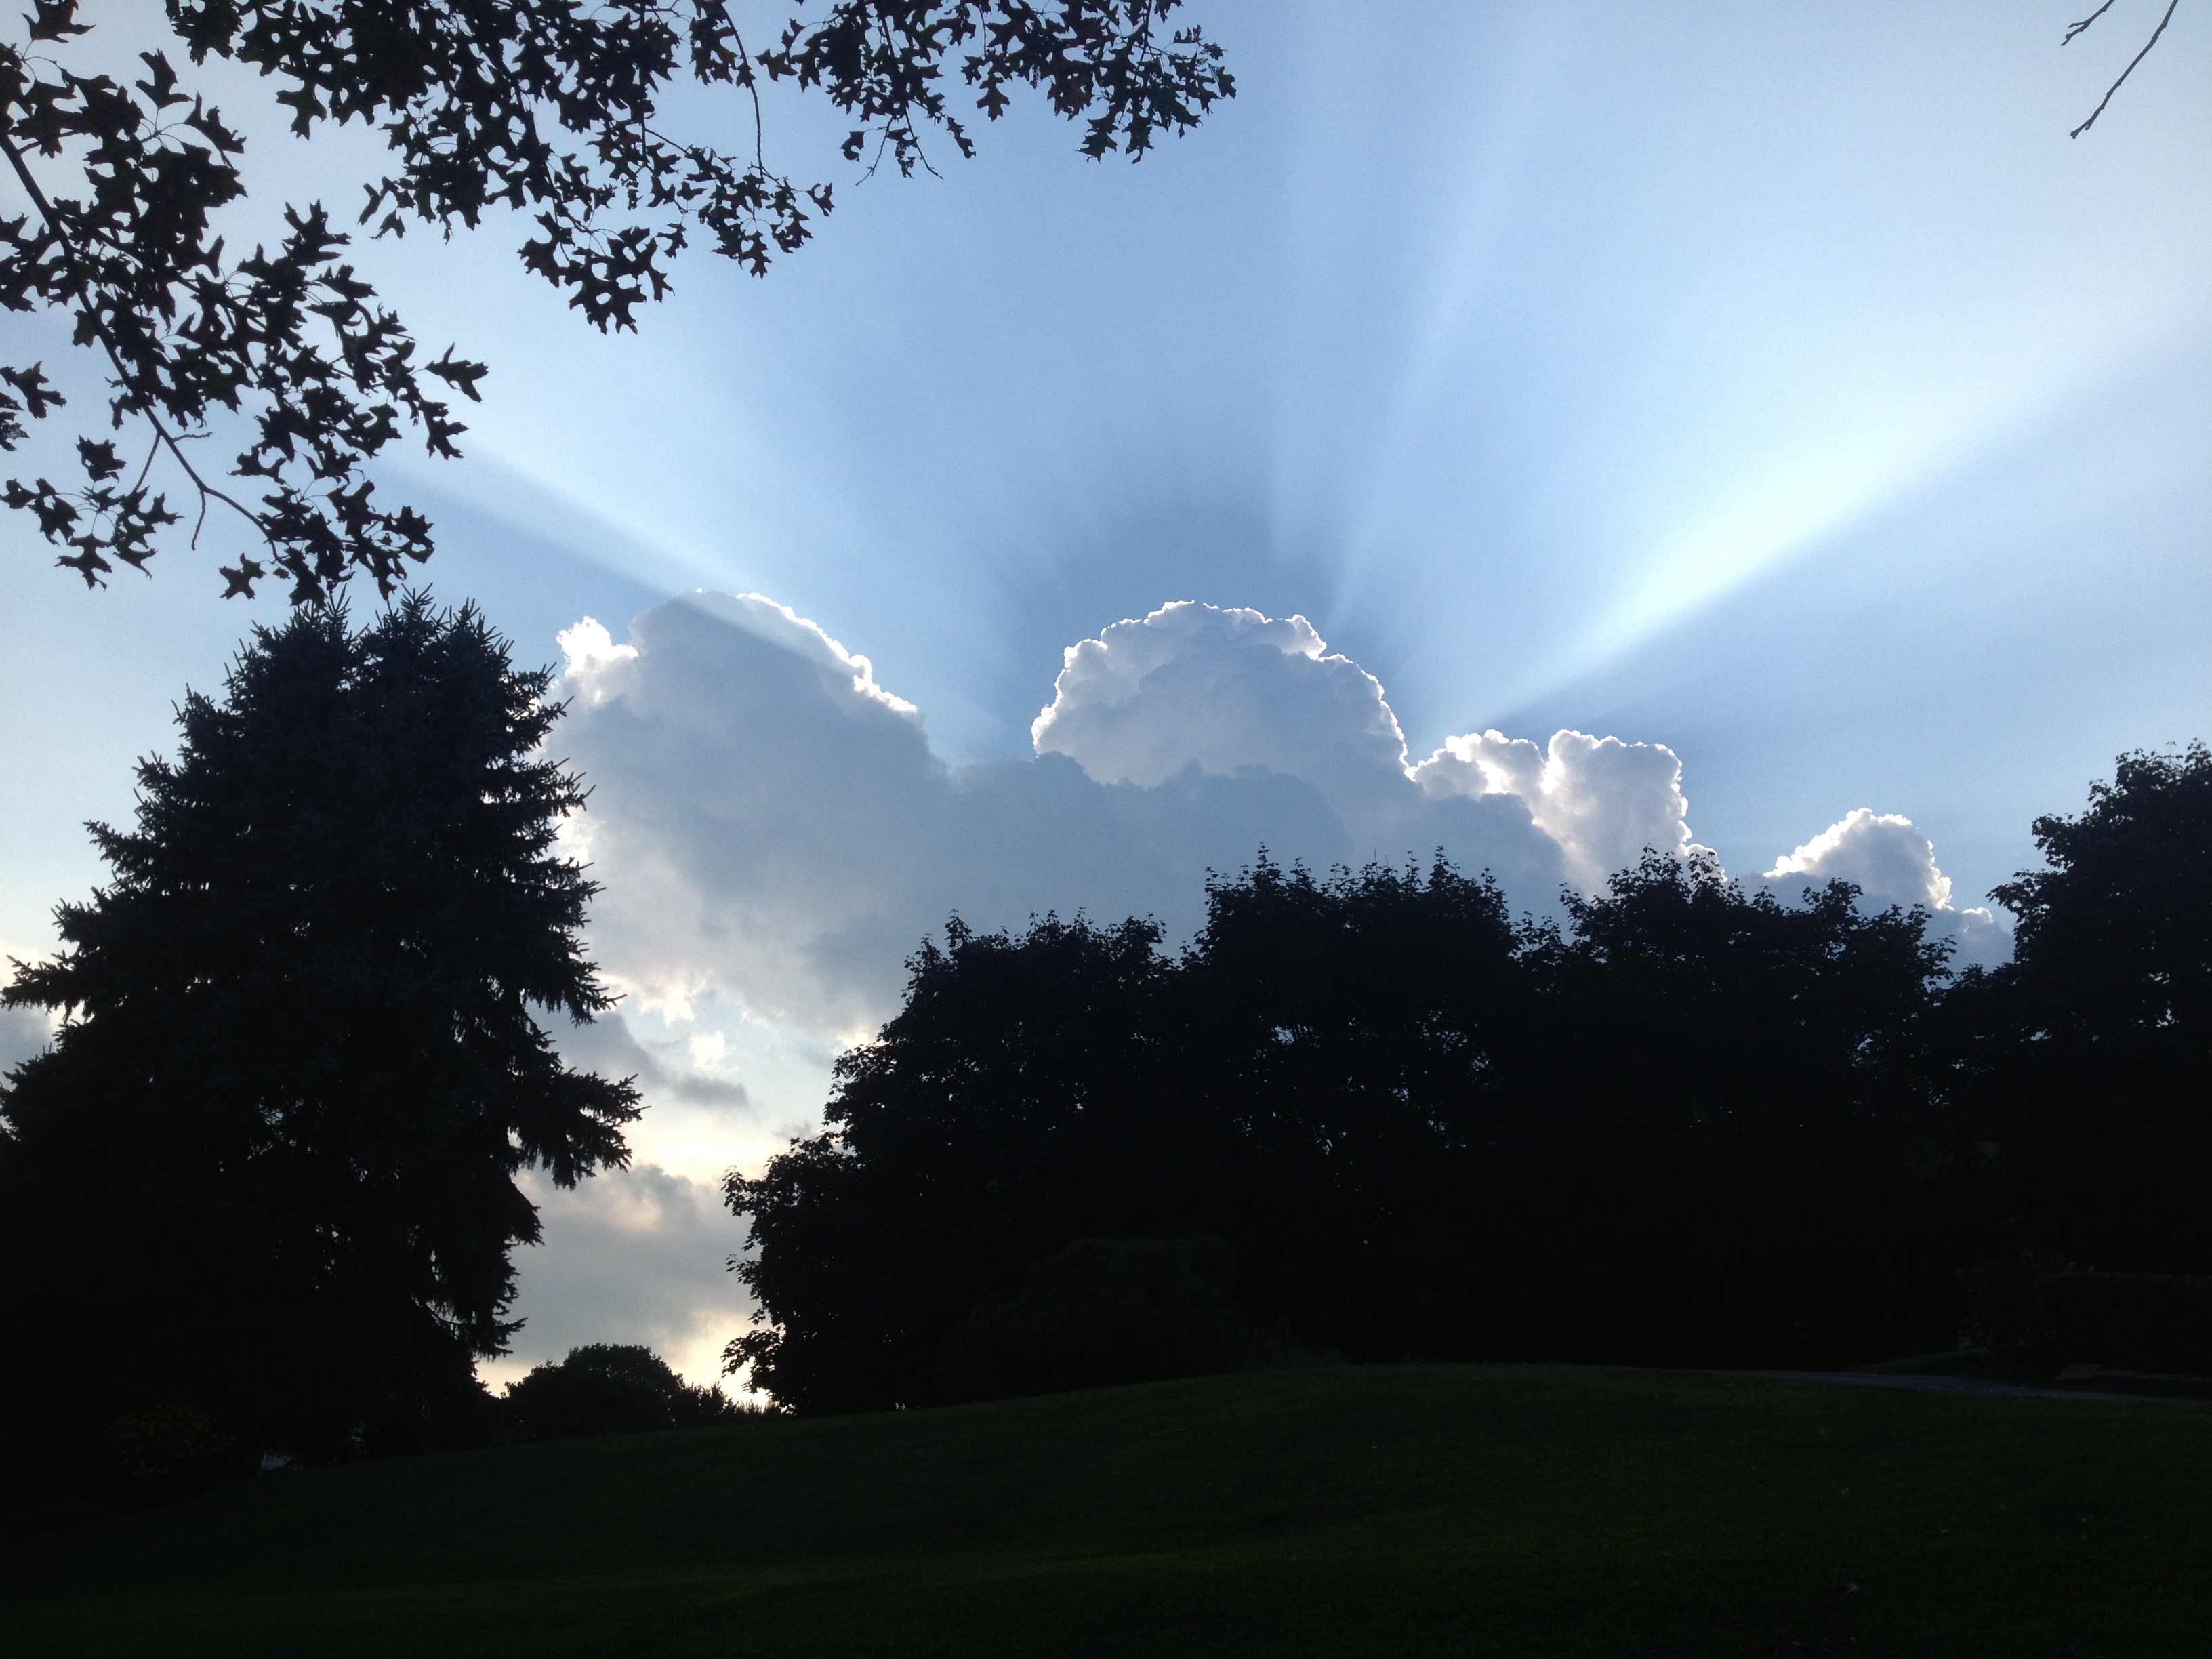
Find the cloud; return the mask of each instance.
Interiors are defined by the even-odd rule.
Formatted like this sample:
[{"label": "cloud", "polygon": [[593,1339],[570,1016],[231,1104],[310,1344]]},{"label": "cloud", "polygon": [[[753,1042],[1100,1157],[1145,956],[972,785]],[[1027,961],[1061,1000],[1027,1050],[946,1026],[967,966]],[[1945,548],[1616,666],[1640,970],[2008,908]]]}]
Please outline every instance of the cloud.
[{"label": "cloud", "polygon": [[[547,1242],[521,1257],[524,1336],[501,1377],[583,1340],[643,1340],[702,1380],[749,1307],[722,1262],[743,1238],[711,1183],[722,1164],[755,1164],[811,1122],[827,1093],[829,1057],[896,1012],[908,952],[956,911],[977,927],[1021,927],[1031,914],[1153,915],[1179,938],[1202,922],[1206,874],[1244,868],[1264,844],[1278,860],[1319,868],[1443,851],[1465,871],[1492,870],[1517,908],[1547,908],[1564,882],[1591,888],[1650,847],[1679,857],[1693,847],[1680,757],[1665,745],[1561,730],[1542,744],[1490,731],[1453,738],[1413,765],[1382,686],[1300,618],[1178,602],[1069,647],[1028,757],[955,768],[933,751],[922,712],[876,683],[872,665],[811,623],[762,597],[697,594],[638,616],[623,642],[589,617],[562,635],[570,711],[556,738],[593,792],[569,832],[605,887],[592,912],[592,950],[631,1002],[593,1025],[556,1034],[571,1061],[638,1078],[652,1106],[632,1137],[645,1167],[596,1179],[575,1193],[542,1192]],[[1955,910],[1928,842],[1904,818],[1857,812],[1778,862],[1765,879],[1783,889],[1844,875],[1880,902],[1921,902],[1969,960],[2002,955],[2004,937],[1986,912]]]},{"label": "cloud", "polygon": [[[674,1065],[639,1041],[619,1012],[610,1012],[587,1024],[560,1028],[552,1036],[566,1062],[612,1079],[632,1078],[647,1103],[672,1101],[686,1104],[746,1109],[753,1104],[743,1084],[704,1070]],[[719,1034],[692,1037],[684,1045],[696,1060],[718,1066],[726,1053],[726,1040]],[[679,1045],[655,1044],[665,1050]]]},{"label": "cloud", "polygon": [[1693,845],[1687,820],[1688,804],[1680,788],[1681,763],[1671,748],[1565,731],[1555,733],[1547,749],[1492,731],[1451,738],[1412,772],[1424,791],[1436,799],[1505,794],[1528,804],[1534,824],[1559,845],[1569,878],[1585,890],[1600,884],[1612,872],[1634,865],[1646,848],[1683,857]]},{"label": "cloud", "polygon": [[695,1383],[712,1382],[719,1374],[720,1349],[749,1324],[752,1304],[748,1292],[725,1264],[743,1245],[744,1226],[725,1209],[718,1188],[647,1164],[596,1176],[572,1189],[560,1189],[535,1171],[523,1177],[527,1194],[540,1206],[544,1242],[515,1252],[520,1291],[513,1312],[525,1321],[508,1356],[479,1368],[493,1383],[513,1381],[537,1364],[562,1358],[574,1346],[590,1342],[636,1343],[653,1348]]},{"label": "cloud", "polygon": [[1784,891],[1837,878],[1852,882],[1875,902],[1923,907],[1929,914],[1929,932],[1954,943],[1954,964],[1995,963],[2010,957],[2010,935],[1987,908],[1952,906],[1952,882],[1936,866],[1934,846],[1908,817],[1861,807],[1778,860],[1764,875],[1768,884]]},{"label": "cloud", "polygon": [[1512,793],[1423,789],[1407,770],[1395,720],[1373,678],[1325,648],[1308,623],[1194,605],[1171,605],[1073,649],[1030,758],[954,769],[933,752],[921,713],[875,684],[866,659],[766,599],[698,595],[641,615],[622,645],[590,618],[562,635],[572,708],[560,738],[594,792],[572,833],[606,889],[593,908],[593,951],[642,1007],[682,1019],[700,997],[720,991],[754,1015],[856,1039],[895,1009],[908,954],[956,911],[978,927],[1021,927],[1031,914],[1154,915],[1178,935],[1201,921],[1206,872],[1243,868],[1261,849],[1317,867],[1444,850],[1466,869],[1492,869],[1522,902],[1546,904],[1566,870],[1560,846]]},{"label": "cloud", "polygon": [[52,1023],[47,1013],[40,1009],[22,1007],[0,1007],[0,1077],[44,1051],[52,1041]]},{"label": "cloud", "polygon": [[1158,786],[1188,769],[1221,776],[1255,768],[1307,781],[1346,824],[1364,829],[1402,806],[1406,744],[1378,681],[1341,654],[1333,654],[1304,617],[1275,620],[1250,609],[1224,609],[1186,601],[1168,604],[1140,620],[1124,620],[1065,650],[1054,700],[1032,723],[1035,750],[1067,755],[1098,782]]},{"label": "cloud", "polygon": [[[1152,915],[1180,938],[1202,922],[1206,874],[1244,868],[1260,850],[1316,868],[1443,854],[1466,871],[1492,871],[1518,908],[1548,908],[1564,881],[1589,889],[1650,848],[1680,857],[1694,847],[1680,757],[1666,745],[1561,730],[1543,744],[1491,731],[1455,737],[1413,765],[1381,683],[1327,644],[1307,620],[1178,601],[1070,647],[1026,758],[956,769],[934,753],[921,711],[875,683],[872,665],[811,623],[762,597],[697,594],[640,615],[623,643],[588,617],[562,635],[572,708],[561,736],[594,791],[573,832],[606,888],[593,910],[592,947],[638,1007],[681,1025],[702,997],[723,996],[749,1016],[848,1042],[865,1036],[897,1006],[908,953],[955,912],[976,927],[1020,927],[1032,914]],[[1905,821],[1868,814],[1790,855],[1790,878],[1850,872],[1869,891],[1926,903],[1941,876]],[[1947,907],[1936,915],[1962,934],[1987,916]],[[646,1075],[652,1054],[615,1061]]]},{"label": "cloud", "polygon": [[1933,845],[1919,833],[1910,819],[1896,814],[1880,815],[1861,807],[1778,860],[1765,874],[1770,880],[1796,873],[1854,882],[1869,894],[1909,905],[1918,902],[1932,910],[1950,906],[1952,884],[1936,866]]}]

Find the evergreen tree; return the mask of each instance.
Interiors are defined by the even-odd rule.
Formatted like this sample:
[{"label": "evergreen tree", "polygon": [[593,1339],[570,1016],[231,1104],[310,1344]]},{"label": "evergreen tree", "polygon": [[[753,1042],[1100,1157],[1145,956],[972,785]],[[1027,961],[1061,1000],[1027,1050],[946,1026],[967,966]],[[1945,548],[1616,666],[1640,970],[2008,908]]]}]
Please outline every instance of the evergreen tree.
[{"label": "evergreen tree", "polygon": [[622,1126],[637,1112],[632,1085],[566,1069],[530,1009],[587,1020],[610,1005],[577,939],[593,884],[554,846],[560,818],[582,805],[581,781],[541,750],[560,712],[545,672],[523,672],[473,607],[443,612],[411,593],[361,630],[340,608],[301,609],[281,629],[258,629],[230,669],[223,700],[186,696],[177,758],[142,763],[135,828],[91,827],[114,878],[88,902],[59,908],[60,956],[18,970],[5,1000],[63,1014],[52,1048],[12,1073],[0,1102],[0,1203],[4,1213],[10,1430],[64,1455],[140,1414],[188,1409],[217,1421],[244,1455],[272,1446],[316,1457],[419,1443],[448,1413],[479,1398],[472,1361],[504,1349],[514,1244],[538,1238],[538,1217],[514,1177],[535,1163],[563,1185],[627,1158]]}]

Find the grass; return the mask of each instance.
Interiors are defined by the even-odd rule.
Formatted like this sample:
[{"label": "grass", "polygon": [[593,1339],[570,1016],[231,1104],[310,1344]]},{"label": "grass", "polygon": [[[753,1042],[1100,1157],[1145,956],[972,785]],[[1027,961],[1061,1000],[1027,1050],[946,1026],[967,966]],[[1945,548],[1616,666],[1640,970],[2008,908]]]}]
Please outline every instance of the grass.
[{"label": "grass", "polygon": [[781,1656],[896,1655],[2201,1655],[2212,1649],[2212,1408],[2181,1404],[1946,1397],[1696,1375],[1550,1367],[1434,1367],[1280,1371],[957,1408],[481,1451],[276,1476],[55,1539],[0,1562],[0,1649],[35,1655]]}]

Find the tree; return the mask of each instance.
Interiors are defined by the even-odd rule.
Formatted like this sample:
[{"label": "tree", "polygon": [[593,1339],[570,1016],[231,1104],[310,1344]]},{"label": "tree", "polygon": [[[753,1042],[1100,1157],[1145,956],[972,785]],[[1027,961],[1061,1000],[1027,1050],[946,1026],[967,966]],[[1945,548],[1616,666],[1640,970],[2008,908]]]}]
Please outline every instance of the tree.
[{"label": "tree", "polygon": [[2111,1271],[2212,1272],[2212,1218],[2203,1197],[2212,1179],[2212,1111],[2206,1110],[2204,1079],[2212,1063],[2212,750],[2200,741],[2177,753],[2133,752],[2118,757],[2113,781],[2093,783],[2087,811],[2037,819],[2033,830],[2046,867],[2021,872],[1991,895],[2018,916],[2014,962],[1962,985],[1953,1026],[1958,1091],[2002,1158],[2012,1243]]},{"label": "tree", "polygon": [[1833,1364],[1945,1346],[1954,1328],[1954,1267],[1972,1249],[1958,1189],[1966,1176],[1956,1133],[1929,1097],[1925,1031],[1947,975],[1948,945],[1926,939],[1924,911],[1863,908],[1855,886],[1832,880],[1790,904],[1729,881],[1707,852],[1680,860],[1651,852],[1591,896],[1568,895],[1569,929],[1531,950],[1536,1018],[1518,1055],[1526,1099],[1542,1103],[1501,1168],[1496,1200],[1521,1244],[1498,1252],[1505,1283],[1536,1288],[1492,1315],[1532,1353],[1613,1360]]},{"label": "tree", "polygon": [[1237,1272],[1235,1251],[1221,1239],[1112,1239],[1079,1238],[1030,1267],[1018,1299],[988,1301],[946,1337],[937,1355],[937,1395],[946,1402],[996,1398],[1199,1375],[1261,1366],[1290,1358],[1283,1343],[1250,1328],[1230,1292]]},{"label": "tree", "polygon": [[[386,135],[394,170],[368,183],[357,221],[381,236],[428,224],[448,234],[502,207],[535,216],[521,258],[602,331],[635,327],[636,307],[668,292],[671,261],[696,234],[756,275],[804,243],[833,201],[829,183],[800,186],[768,164],[758,91],[762,77],[821,94],[854,123],[842,149],[847,162],[927,168],[922,131],[934,125],[964,157],[975,144],[946,86],[953,66],[987,119],[998,119],[1024,84],[1084,127],[1083,154],[1143,155],[1161,131],[1184,132],[1235,88],[1216,46],[1167,23],[1179,0],[838,0],[817,22],[790,21],[769,46],[747,45],[725,0],[166,0],[167,16],[194,64],[228,58],[276,80],[296,135],[358,121]],[[433,362],[347,260],[351,239],[320,203],[287,207],[282,246],[233,258],[218,231],[220,210],[246,195],[243,139],[158,51],[129,86],[64,62],[88,32],[76,0],[34,0],[26,43],[0,45],[0,144],[31,210],[0,227],[0,305],[64,313],[110,386],[109,427],[139,439],[78,438],[82,483],[9,481],[4,500],[33,514],[62,562],[96,585],[121,561],[142,570],[178,514],[155,482],[157,468],[179,477],[196,500],[195,544],[211,503],[243,516],[257,544],[222,571],[234,594],[275,572],[301,600],[325,598],[358,571],[386,595],[434,548],[431,524],[410,507],[380,504],[367,465],[410,426],[434,456],[459,454],[448,390],[474,400],[486,367],[446,352]],[[660,106],[683,76],[738,100],[749,154],[672,135]],[[14,448],[64,396],[38,363],[0,368],[0,448]],[[258,506],[217,486],[186,446],[250,421],[252,438],[230,469]]]},{"label": "tree", "polygon": [[1210,1143],[1187,1101],[1162,1085],[1173,1073],[1158,925],[1133,920],[1109,928],[1045,917],[1020,938],[975,933],[954,921],[944,947],[927,941],[910,961],[907,1004],[872,1042],[840,1057],[823,1134],[795,1143],[756,1180],[732,1172],[725,1193],[759,1249],[737,1266],[762,1309],[761,1328],[732,1343],[727,1360],[781,1403],[805,1412],[874,1409],[933,1400],[935,1352],[946,1333],[988,1297],[1018,1295],[1029,1265],[1083,1234],[1168,1236],[1205,1231],[1188,1224],[1192,1190],[1206,1188]]},{"label": "tree", "polygon": [[714,1389],[690,1386],[651,1350],[637,1345],[592,1344],[573,1348],[561,1362],[540,1364],[506,1389],[502,1403],[510,1423],[525,1438],[539,1441],[708,1426],[734,1421],[750,1414]]},{"label": "tree", "polygon": [[756,1249],[739,1268],[759,1297],[760,1322],[728,1355],[782,1402],[807,1412],[927,1403],[944,1392],[1061,1384],[1105,1376],[1091,1330],[1126,1298],[1095,1241],[1218,1237],[1235,1254],[1237,1310],[1291,1346],[1366,1360],[1536,1358],[1692,1364],[1847,1363],[1942,1346],[1954,1328],[1955,1267],[1973,1256],[1957,1133],[1930,1091],[1925,1027],[1946,968],[1918,911],[1865,911],[1848,884],[1832,884],[1793,907],[1729,883],[1706,854],[1686,862],[1652,852],[1595,896],[1569,896],[1567,928],[1512,924],[1498,890],[1445,865],[1314,875],[1268,862],[1210,886],[1207,924],[1180,960],[1161,957],[1153,925],[1038,922],[1023,938],[954,933],[915,957],[907,1004],[874,1042],[842,1058],[827,1130],[726,1188]]},{"label": "tree", "polygon": [[[141,763],[135,828],[91,827],[113,880],[57,915],[65,948],[54,960],[18,969],[5,1000],[64,1015],[50,1049],[12,1072],[0,1099],[0,1191],[13,1420],[73,1421],[82,1437],[130,1413],[185,1407],[212,1414],[247,1452],[272,1446],[322,1458],[419,1441],[443,1410],[476,1399],[472,1361],[505,1348],[514,1244],[538,1238],[538,1217],[514,1177],[535,1163],[562,1186],[627,1158],[622,1127],[638,1110],[633,1086],[565,1068],[531,1009],[587,1020],[611,1003],[576,938],[593,884],[554,845],[560,819],[583,804],[580,781],[541,751],[562,706],[546,700],[550,674],[514,669],[506,644],[472,608],[441,612],[412,592],[359,630],[339,608],[301,609],[281,629],[258,629],[229,672],[224,700],[186,696],[177,758]],[[90,1381],[28,1415],[45,1355],[92,1356]]]}]

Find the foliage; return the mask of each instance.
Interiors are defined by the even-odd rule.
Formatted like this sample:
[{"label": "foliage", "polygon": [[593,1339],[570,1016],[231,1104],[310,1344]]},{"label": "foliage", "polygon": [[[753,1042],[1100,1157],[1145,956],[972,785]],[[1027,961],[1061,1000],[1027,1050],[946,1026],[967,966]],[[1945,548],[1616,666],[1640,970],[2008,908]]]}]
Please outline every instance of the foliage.
[{"label": "foliage", "polygon": [[2037,1289],[2049,1326],[2051,1344],[2064,1360],[2158,1372],[2212,1376],[2212,1277],[2170,1274],[2073,1273],[2039,1279]]},{"label": "foliage", "polygon": [[1158,957],[1158,926],[1133,921],[1109,929],[1046,917],[1020,941],[951,925],[944,947],[927,942],[911,961],[908,1004],[873,1044],[841,1057],[825,1133],[796,1145],[755,1181],[732,1172],[725,1190],[772,1245],[737,1268],[764,1304],[817,1313],[739,1338],[730,1356],[781,1402],[825,1410],[929,1399],[937,1346],[987,1296],[1016,1294],[1028,1265],[1084,1234],[1176,1235],[1206,1229],[1178,1224],[1202,1150],[1185,1131],[1181,1103],[1158,1088],[1167,966]]},{"label": "foliage", "polygon": [[714,1389],[690,1386],[649,1348],[631,1345],[592,1344],[573,1348],[562,1361],[539,1364],[506,1389],[502,1403],[509,1425],[525,1439],[543,1441],[705,1426],[737,1419],[749,1414]]},{"label": "foliage", "polygon": [[187,1405],[151,1408],[125,1414],[106,1425],[107,1449],[114,1467],[127,1480],[143,1486],[174,1486],[230,1473],[239,1456],[234,1435],[206,1411]]},{"label": "foliage", "polygon": [[1182,961],[1163,958],[1152,925],[1038,922],[1022,938],[953,931],[914,958],[908,1004],[875,1042],[844,1058],[826,1132],[726,1188],[758,1248],[739,1267],[759,1296],[762,1323],[730,1352],[779,1401],[808,1412],[924,1402],[939,1395],[927,1359],[979,1302],[1015,1296],[1028,1265],[1084,1236],[1221,1237],[1236,1249],[1243,1311],[1301,1345],[1360,1358],[1561,1357],[1706,1363],[1833,1362],[1941,1346],[1952,1330],[1960,1158],[1929,1104],[1920,1027],[1944,969],[1918,913],[1864,913],[1840,883],[1789,908],[1726,883],[1709,864],[1650,857],[1593,899],[1571,901],[1568,929],[1513,927],[1497,889],[1450,869],[1346,872],[1327,881],[1267,863],[1211,889],[1207,926]]},{"label": "foliage", "polygon": [[33,1353],[99,1357],[55,1414],[96,1424],[150,1407],[188,1405],[216,1416],[250,1453],[269,1445],[325,1457],[434,1437],[440,1415],[477,1409],[471,1362],[505,1346],[512,1245],[538,1237],[538,1217],[514,1176],[537,1163],[563,1186],[627,1158],[621,1127],[637,1111],[632,1087],[565,1068],[529,1009],[588,1019],[609,1005],[576,937],[593,885],[553,844],[560,818],[582,805],[580,781],[541,750],[561,708],[471,608],[442,613],[413,593],[358,630],[339,609],[300,610],[279,629],[259,629],[231,668],[223,700],[186,696],[177,758],[142,762],[134,828],[91,827],[113,881],[58,914],[63,954],[18,971],[5,1000],[64,1014],[52,1048],[14,1071],[0,1103],[0,1200],[10,1328],[37,1338],[11,1347],[7,1381],[17,1395],[46,1386]]},{"label": "foliage", "polygon": [[[1184,132],[1235,88],[1216,46],[1167,21],[1182,0],[839,0],[815,21],[791,21],[769,44],[746,45],[726,0],[166,0],[168,20],[195,64],[228,58],[274,79],[299,137],[356,121],[386,136],[393,171],[367,183],[358,222],[397,236],[412,224],[475,228],[488,210],[514,210],[535,217],[521,257],[600,330],[635,327],[637,307],[668,292],[671,261],[696,235],[755,275],[805,242],[833,200],[829,183],[800,186],[768,165],[757,93],[762,76],[820,94],[855,123],[842,149],[847,161],[927,167],[921,133],[935,125],[964,157],[975,146],[946,84],[954,68],[987,118],[997,119],[1024,84],[1084,129],[1083,154],[1142,155],[1163,131]],[[70,66],[88,32],[76,0],[34,0],[24,43],[0,43],[0,143],[33,212],[0,225],[0,305],[61,313],[111,377],[110,427],[144,427],[143,464],[104,437],[77,440],[83,484],[9,482],[4,500],[32,514],[64,563],[97,584],[119,560],[142,569],[177,514],[149,481],[164,459],[198,495],[243,514],[263,546],[222,569],[233,594],[274,571],[300,600],[323,598],[359,571],[386,594],[433,549],[432,526],[412,507],[377,503],[366,466],[410,427],[434,456],[453,457],[460,433],[442,387],[474,399],[486,367],[446,352],[433,362],[347,260],[351,239],[320,203],[287,206],[282,245],[232,258],[216,220],[246,193],[243,140],[157,51],[130,84]],[[746,102],[749,155],[671,134],[661,106],[684,77]],[[0,447],[11,449],[63,399],[38,364],[0,368]],[[257,434],[230,471],[263,495],[257,507],[215,486],[185,446],[224,429],[218,416],[251,419]]]},{"label": "foliage", "polygon": [[2201,741],[2177,752],[2122,755],[2112,782],[2093,784],[2088,808],[2077,816],[2039,817],[2033,830],[2046,866],[2021,873],[1994,893],[2019,919],[2015,962],[1963,983],[1947,1013],[1956,1110],[1981,1139],[2003,1149],[2003,1218],[2011,1241],[2106,1271],[2212,1273],[2212,1217],[2203,1200],[2212,1182],[2212,1120],[2203,1081],[2212,1066],[2212,754]]},{"label": "foliage", "polygon": [[1229,1371],[1285,1358],[1284,1345],[1251,1329],[1230,1293],[1237,1269],[1234,1250],[1224,1240],[1203,1237],[1175,1240],[1079,1238],[1030,1267],[1018,1299],[988,1301],[945,1339],[937,1355],[936,1394],[946,1401],[985,1399]]}]

